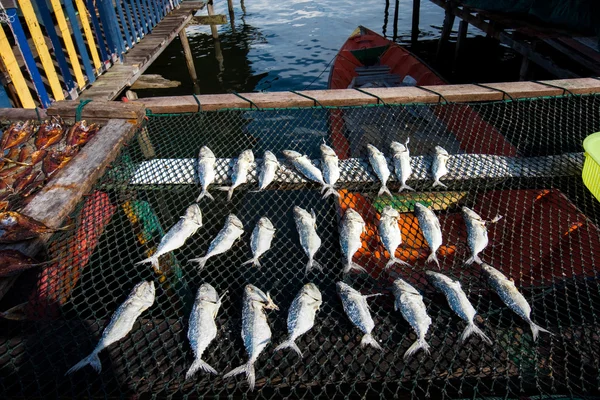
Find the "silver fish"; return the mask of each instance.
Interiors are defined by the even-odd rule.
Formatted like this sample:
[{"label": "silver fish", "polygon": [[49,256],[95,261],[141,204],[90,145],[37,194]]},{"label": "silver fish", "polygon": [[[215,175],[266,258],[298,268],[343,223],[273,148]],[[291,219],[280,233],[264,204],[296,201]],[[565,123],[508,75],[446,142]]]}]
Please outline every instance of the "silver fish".
[{"label": "silver fish", "polygon": [[410,265],[408,263],[396,257],[395,254],[398,247],[402,242],[401,233],[398,222],[400,216],[397,210],[390,206],[386,206],[383,210],[380,217],[378,228],[379,235],[382,243],[390,255],[390,259],[384,268],[388,268],[395,263],[406,265]]},{"label": "silver fish", "polygon": [[345,259],[344,263],[345,265],[343,273],[347,273],[354,269],[363,272],[367,271],[361,266],[352,261],[354,254],[362,247],[361,234],[367,230],[365,229],[365,222],[359,213],[349,207],[345,212],[341,222],[340,239],[340,245]]},{"label": "silver fish", "polygon": [[335,190],[334,191],[334,186],[340,177],[339,160],[338,156],[332,148],[324,143],[320,145],[321,155],[322,155],[321,162],[323,173],[324,180],[326,184],[330,186],[330,188],[323,187],[322,192],[326,190],[326,192],[323,196],[324,199],[333,194],[337,197],[339,197],[339,193]]},{"label": "silver fish", "polygon": [[302,353],[294,341],[313,327],[316,314],[322,304],[322,296],[317,286],[312,283],[306,283],[302,288],[293,301],[290,307],[287,320],[287,326],[289,335],[288,339],[275,348],[275,352],[286,348],[290,348],[296,352],[302,358]]},{"label": "silver fish", "polygon": [[383,153],[373,145],[367,144],[368,156],[370,164],[381,183],[381,187],[378,193],[378,196],[382,196],[383,194],[387,194],[391,197],[393,197],[391,193],[387,187],[387,182],[391,174],[388,166],[387,161]]},{"label": "silver fish", "polygon": [[251,167],[254,162],[254,156],[252,150],[247,149],[243,151],[235,162],[233,168],[232,179],[231,177],[232,185],[230,186],[225,186],[219,187],[219,190],[227,191],[228,193],[227,200],[230,201],[232,197],[234,189],[247,182],[247,176],[249,171]]},{"label": "silver fish", "polygon": [[449,154],[446,150],[439,146],[435,146],[435,154],[433,158],[432,167],[432,174],[434,178],[434,182],[432,185],[432,187],[440,186],[447,189],[447,186],[439,181],[442,177],[448,173],[447,165],[446,165],[449,158]]},{"label": "silver fish", "polygon": [[156,251],[152,256],[135,264],[151,263],[153,268],[157,270],[159,269],[159,257],[164,254],[183,246],[188,237],[192,236],[202,225],[202,216],[200,208],[196,203],[188,207],[185,213],[180,219],[161,239]]},{"label": "silver fish", "polygon": [[404,190],[414,191],[414,189],[406,184],[406,182],[412,173],[412,168],[411,166],[409,148],[408,150],[409,137],[404,144],[394,141],[390,145],[393,155],[393,160],[396,177],[401,182],[401,186],[397,192],[401,192]]},{"label": "silver fish", "polygon": [[215,178],[215,170],[216,158],[214,154],[207,146],[203,146],[200,150],[199,153],[197,171],[200,182],[202,187],[202,191],[198,197],[196,201],[200,201],[205,196],[212,200],[214,200],[213,196],[208,192],[208,186],[214,182]]},{"label": "silver fish", "polygon": [[372,335],[372,331],[375,325],[373,320],[369,311],[369,307],[367,303],[367,298],[381,295],[380,294],[364,295],[343,282],[338,282],[336,285],[338,295],[340,296],[345,313],[353,324],[361,330],[364,334],[361,340],[361,348],[369,345],[379,350],[383,350],[382,348]]},{"label": "silver fish", "polygon": [[220,297],[214,287],[207,283],[201,285],[197,293],[195,302],[190,316],[188,334],[187,334],[190,344],[196,358],[186,374],[186,379],[190,379],[198,370],[213,374],[217,374],[216,370],[202,359],[202,355],[206,349],[215,338],[217,334],[217,327],[215,321],[216,316],[222,303],[222,299],[225,293]]},{"label": "silver fish", "polygon": [[434,286],[445,295],[451,309],[462,319],[468,323],[461,336],[461,341],[464,342],[467,338],[473,334],[477,334],[489,344],[492,344],[491,339],[475,325],[474,318],[477,313],[462,289],[459,281],[455,281],[445,275],[431,271],[426,271],[426,274]]},{"label": "silver fish", "polygon": [[213,256],[224,253],[232,247],[234,242],[244,233],[244,228],[242,223],[236,215],[230,214],[227,218],[224,226],[215,238],[213,239],[205,256],[197,258],[190,259],[189,262],[198,262],[199,266],[198,265],[199,270],[203,269],[208,259]]},{"label": "silver fish", "polygon": [[254,364],[266,346],[270,343],[271,337],[271,331],[268,322],[265,310],[270,309],[279,310],[268,293],[266,294],[256,287],[252,285],[245,286],[242,315],[242,330],[241,334],[249,359],[247,363],[234,369],[228,373],[224,375],[224,379],[243,373],[245,374],[249,384],[250,390],[254,390],[255,384],[255,371]]},{"label": "silver fish", "polygon": [[471,251],[471,257],[464,262],[467,264],[471,264],[475,262],[481,265],[482,261],[477,255],[486,248],[489,243],[486,225],[487,222],[494,223],[498,221],[503,217],[497,216],[491,221],[485,221],[475,212],[465,206],[462,207],[463,216],[467,229],[467,240],[469,248]]},{"label": "silver fish", "polygon": [[276,157],[272,152],[267,150],[264,154],[262,165],[258,178],[258,190],[264,190],[273,180],[280,165]]},{"label": "silver fish", "polygon": [[101,372],[102,366],[98,354],[105,348],[127,336],[139,316],[154,303],[155,297],[155,289],[153,281],[144,281],[139,283],[134,287],[125,301],[119,307],[113,315],[108,325],[104,329],[99,342],[90,355],[85,358],[67,371],[65,375],[75,372],[89,364],[97,372]]},{"label": "silver fish", "polygon": [[285,150],[282,152],[289,162],[293,165],[295,169],[308,179],[315,182],[319,183],[323,186],[323,190],[327,190],[331,189],[334,190],[332,186],[325,183],[321,170],[312,164],[311,160],[307,156],[291,150]]},{"label": "silver fish", "polygon": [[316,223],[316,216],[313,209],[311,213],[297,206],[295,206],[293,210],[294,214],[294,219],[299,236],[301,245],[304,251],[309,258],[306,269],[307,274],[314,266],[322,271],[322,266],[314,260],[314,256],[321,246],[321,240],[316,231],[317,226]]},{"label": "silver fish", "polygon": [[395,296],[395,311],[400,310],[404,318],[411,326],[414,330],[417,336],[417,340],[411,345],[404,355],[405,360],[422,348],[428,355],[430,352],[430,348],[425,338],[432,321],[428,314],[424,303],[423,298],[415,288],[407,282],[399,278],[393,282],[393,292]]},{"label": "silver fish", "polygon": [[427,207],[419,203],[415,203],[415,207],[414,212],[418,220],[419,225],[428,244],[432,252],[425,262],[435,262],[440,269],[440,265],[436,253],[442,243],[442,236],[441,227],[438,219],[434,212]]},{"label": "silver fish", "polygon": [[244,265],[252,263],[256,268],[261,266],[259,259],[264,253],[270,249],[272,240],[276,230],[270,220],[266,217],[262,217],[258,222],[253,231],[251,238],[251,249],[253,254],[253,258],[241,264]]},{"label": "silver fish", "polygon": [[531,307],[523,295],[517,289],[513,281],[508,279],[505,275],[493,267],[483,262],[480,267],[487,273],[489,282],[492,287],[506,305],[529,324],[535,342],[540,332],[552,334],[551,332],[537,325],[532,321],[530,316],[531,312]]}]

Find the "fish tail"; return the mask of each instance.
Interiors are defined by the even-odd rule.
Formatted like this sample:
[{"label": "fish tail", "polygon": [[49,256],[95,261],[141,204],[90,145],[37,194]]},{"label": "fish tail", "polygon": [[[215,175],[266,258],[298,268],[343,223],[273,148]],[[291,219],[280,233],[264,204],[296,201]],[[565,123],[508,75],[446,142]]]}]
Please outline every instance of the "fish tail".
[{"label": "fish tail", "polygon": [[227,201],[231,201],[232,196],[235,188],[234,186],[222,186],[217,188],[222,191],[227,191]]},{"label": "fish tail", "polygon": [[438,267],[438,269],[441,269],[439,261],[435,252],[432,252],[429,256],[426,261],[426,263],[433,262],[435,262]]},{"label": "fish tail", "polygon": [[479,256],[477,255],[473,255],[465,261],[465,264],[469,265],[473,263],[474,262],[478,264],[479,265],[481,265],[483,262]]},{"label": "fish tail", "polygon": [[201,370],[207,373],[213,374],[217,375],[217,371],[211,366],[207,363],[201,359],[197,358],[199,359],[195,359],[186,374],[186,379],[190,379],[198,370]]},{"label": "fish tail", "polygon": [[367,273],[367,271],[361,266],[356,263],[355,263],[350,260],[346,264],[343,272],[344,274],[348,273],[352,270],[355,270],[359,272]]},{"label": "fish tail", "polygon": [[223,376],[224,379],[237,375],[244,373],[248,381],[251,391],[253,391],[255,386],[255,370],[254,366],[252,362],[248,362],[248,363],[238,367],[234,369],[228,373]]},{"label": "fish tail", "polygon": [[382,347],[379,344],[375,339],[370,333],[368,333],[363,336],[361,340],[361,347],[365,347],[365,346],[369,345],[373,347],[378,350],[383,351]]},{"label": "fish tail", "polygon": [[316,268],[320,270],[321,271],[323,271],[323,266],[311,257],[307,263],[306,270],[307,273],[311,271],[314,268]]},{"label": "fish tail", "polygon": [[536,341],[540,332],[549,333],[547,334],[553,335],[553,333],[543,328],[536,324],[531,321],[529,321],[530,327],[531,328],[534,341]]},{"label": "fish tail", "polygon": [[478,335],[487,343],[491,345],[492,343],[491,339],[478,327],[477,327],[473,321],[471,321],[467,326],[463,332],[461,336],[461,340],[462,342],[466,341],[467,338],[473,334],[477,334]]},{"label": "fish tail", "polygon": [[208,257],[204,256],[206,257],[194,258],[189,260],[188,262],[197,262],[198,264],[198,269],[200,270],[204,269],[205,266],[208,259]]},{"label": "fish tail", "polygon": [[402,184],[398,191],[398,193],[401,193],[403,190],[414,191],[416,190],[414,189],[408,185],[404,184]]},{"label": "fish tail", "polygon": [[447,188],[447,185],[443,184],[443,183],[436,179],[432,185],[432,188],[435,187],[439,186],[443,188]]},{"label": "fish tail", "polygon": [[382,185],[378,193],[378,196],[383,196],[381,195],[386,194],[393,198],[393,196],[386,184],[382,184]]},{"label": "fish tail", "polygon": [[65,376],[79,370],[85,366],[90,365],[95,371],[99,373],[102,368],[101,362],[98,356],[98,353],[94,351],[88,356],[75,365],[65,373]]},{"label": "fish tail", "polygon": [[202,198],[206,197],[214,201],[214,197],[205,189],[203,189],[196,200],[196,202],[199,202]]},{"label": "fish tail", "polygon": [[386,270],[394,264],[408,265],[410,264],[396,257],[391,257],[387,263],[385,267]]},{"label": "fish tail", "polygon": [[332,186],[328,187],[326,187],[327,190],[323,196],[322,199],[324,199],[330,196],[331,195],[333,195],[338,198],[340,197],[339,192]]},{"label": "fish tail", "polygon": [[138,265],[147,263],[151,263],[153,268],[158,269],[159,269],[159,265],[158,258],[157,256],[152,256],[150,257],[145,259],[139,262],[135,263],[135,265]]},{"label": "fish tail", "polygon": [[298,355],[298,356],[302,357],[302,353],[301,351],[294,341],[290,339],[283,342],[275,348],[274,352],[288,348],[289,348],[295,351]]},{"label": "fish tail", "polygon": [[260,267],[261,265],[258,259],[254,258],[251,259],[246,261],[241,264],[242,266],[245,265],[252,264],[257,267]]},{"label": "fish tail", "polygon": [[406,360],[419,350],[422,349],[428,354],[430,353],[430,348],[428,344],[425,340],[426,339],[419,338],[411,345],[405,353],[404,356],[404,360]]}]

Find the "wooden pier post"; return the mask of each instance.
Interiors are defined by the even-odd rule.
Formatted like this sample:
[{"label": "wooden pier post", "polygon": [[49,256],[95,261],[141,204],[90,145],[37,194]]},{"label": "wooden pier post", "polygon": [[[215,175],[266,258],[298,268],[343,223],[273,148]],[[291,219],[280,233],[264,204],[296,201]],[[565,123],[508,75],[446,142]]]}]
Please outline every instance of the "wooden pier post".
[{"label": "wooden pier post", "polygon": [[[210,16],[214,15],[214,9],[213,0],[208,0],[207,5],[207,9],[209,17]],[[212,36],[214,39],[218,39],[218,33],[217,26],[213,24],[210,25]]]},{"label": "wooden pier post", "polygon": [[385,0],[384,19],[383,27],[382,28],[382,32],[383,36],[387,38],[387,33],[386,35],[388,22],[389,16],[389,12],[390,2],[389,0]]},{"label": "wooden pier post", "polygon": [[394,20],[393,29],[393,41],[396,41],[398,34],[398,27],[399,7],[399,0],[395,0]]},{"label": "wooden pier post", "polygon": [[439,40],[436,55],[436,61],[439,61],[440,59],[443,48],[445,46],[449,39],[455,19],[455,15],[452,9],[448,8],[445,12],[445,16],[441,36]]},{"label": "wooden pier post", "polygon": [[233,33],[235,33],[235,18],[233,4],[233,0],[228,0],[228,7],[230,22],[231,28]]},{"label": "wooden pier post", "polygon": [[187,66],[190,76],[195,85],[197,85],[197,75],[196,71],[191,50],[187,36],[185,27],[183,27],[179,33],[179,37],[182,45]]},{"label": "wooden pier post", "polygon": [[460,20],[457,40],[456,44],[454,57],[452,71],[455,72],[457,68],[459,57],[465,42],[469,23],[465,20]]},{"label": "wooden pier post", "polygon": [[411,39],[411,44],[413,48],[417,45],[418,40],[418,36],[420,32],[419,30],[420,10],[420,0],[413,0],[412,22]]}]

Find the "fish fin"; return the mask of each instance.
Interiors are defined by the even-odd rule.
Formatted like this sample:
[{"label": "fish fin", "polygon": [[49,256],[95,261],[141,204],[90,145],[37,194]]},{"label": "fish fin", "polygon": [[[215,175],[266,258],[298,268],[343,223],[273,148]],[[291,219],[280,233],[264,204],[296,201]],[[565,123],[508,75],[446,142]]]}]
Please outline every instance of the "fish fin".
[{"label": "fish fin", "polygon": [[135,265],[139,265],[147,263],[151,263],[153,268],[157,269],[158,271],[159,267],[158,257],[154,256],[152,256],[150,257],[145,259],[139,262],[135,263]]},{"label": "fish fin", "polygon": [[315,222],[314,225],[316,229],[316,215],[314,209],[311,209],[311,215],[312,217]]},{"label": "fish fin", "polygon": [[472,321],[473,322],[469,323],[463,332],[461,336],[461,342],[465,342],[467,338],[473,334],[477,334],[478,335],[487,343],[491,345],[492,345],[492,341],[491,340],[480,328],[476,326],[474,322]]},{"label": "fish fin", "polygon": [[382,296],[384,295],[381,293],[373,293],[375,294],[364,295],[363,297],[366,299],[373,297],[377,297]]},{"label": "fish fin", "polygon": [[238,367],[234,369],[228,373],[223,376],[224,379],[240,374],[245,373],[247,379],[249,384],[250,390],[253,391],[255,386],[255,369],[253,363],[249,362],[248,363]]},{"label": "fish fin", "polygon": [[214,374],[218,374],[218,372],[211,366],[207,363],[201,359],[195,359],[186,374],[186,379],[190,379],[198,370],[201,370],[207,373]]},{"label": "fish fin", "polygon": [[199,195],[197,199],[196,198],[196,202],[199,202],[202,198],[206,197],[209,199],[214,201],[214,197],[206,190],[203,190]]},{"label": "fish fin", "polygon": [[353,269],[358,271],[361,272],[367,273],[367,271],[361,266],[353,262],[348,262],[345,266],[343,273],[345,274],[350,272]]},{"label": "fish fin", "polygon": [[465,261],[466,266],[467,265],[469,265],[473,263],[474,262],[479,265],[481,265],[483,262],[479,256],[478,255],[474,255],[470,257]]},{"label": "fish fin", "polygon": [[331,195],[333,195],[336,197],[340,197],[339,193],[338,192],[334,187],[333,185],[324,185],[322,190],[321,191],[322,194],[325,190],[325,193],[322,198],[323,200]]},{"label": "fish fin", "polygon": [[499,221],[504,217],[500,215],[496,215],[491,221],[488,222],[493,223],[495,223]]},{"label": "fish fin", "polygon": [[204,269],[205,266],[208,259],[208,257],[204,256],[206,257],[194,258],[187,261],[190,262],[196,262],[200,265],[198,265],[198,269],[200,270]]},{"label": "fish fin", "polygon": [[531,321],[529,321],[530,327],[532,331],[533,339],[535,341],[536,341],[540,332],[549,333],[547,334],[553,335],[553,333],[543,328],[536,324]]},{"label": "fish fin", "polygon": [[246,264],[251,264],[256,265],[257,259],[256,261],[253,257],[252,259],[246,261],[241,264],[241,266],[248,265]]},{"label": "fish fin", "polygon": [[447,185],[444,184],[438,180],[435,180],[433,184],[432,183],[432,188],[435,187],[439,186],[443,188],[447,188]]},{"label": "fish fin", "polygon": [[388,188],[386,184],[383,184],[380,189],[378,193],[378,196],[383,196],[381,195],[385,194],[389,195],[392,199],[394,197]]},{"label": "fish fin", "polygon": [[423,349],[428,355],[430,352],[430,348],[427,342],[423,339],[417,339],[408,349],[405,353],[403,358],[406,360],[410,357],[420,349]]},{"label": "fish fin", "polygon": [[222,186],[217,188],[217,189],[223,191],[227,191],[227,201],[231,201],[232,196],[235,188],[234,186]]},{"label": "fish fin", "polygon": [[77,371],[84,367],[84,366],[89,365],[97,372],[101,372],[102,367],[101,362],[98,356],[98,353],[94,351],[88,356],[75,365],[65,373],[65,376],[72,373]]},{"label": "fish fin", "polygon": [[440,264],[435,252],[434,252],[430,254],[426,261],[426,263],[433,262],[435,262],[438,267],[438,269],[441,269]]},{"label": "fish fin", "polygon": [[294,341],[290,339],[283,342],[275,348],[274,352],[288,348],[292,349],[293,350],[297,353],[299,357],[302,357],[302,352]]},{"label": "fish fin", "polygon": [[306,273],[310,272],[313,268],[317,268],[321,271],[323,271],[323,269],[322,265],[312,258],[310,258],[307,264],[306,269]]},{"label": "fish fin", "polygon": [[414,189],[408,185],[404,184],[399,188],[398,193],[401,193],[403,190],[414,191],[416,190]]},{"label": "fish fin", "polygon": [[365,346],[369,345],[373,347],[378,350],[383,351],[382,347],[379,344],[371,334],[366,334],[362,337],[361,342],[361,347],[365,347]]},{"label": "fish fin", "polygon": [[387,263],[385,267],[386,270],[394,264],[397,263],[401,265],[410,265],[410,264],[400,259],[395,257],[391,257]]}]

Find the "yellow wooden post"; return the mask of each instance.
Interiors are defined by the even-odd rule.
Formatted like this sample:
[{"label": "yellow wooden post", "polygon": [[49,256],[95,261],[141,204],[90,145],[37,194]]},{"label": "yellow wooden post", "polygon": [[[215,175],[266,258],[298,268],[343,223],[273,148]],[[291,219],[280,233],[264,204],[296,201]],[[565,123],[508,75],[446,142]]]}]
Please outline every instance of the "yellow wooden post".
[{"label": "yellow wooden post", "polygon": [[24,77],[19,67],[6,35],[0,23],[0,57],[14,85],[20,100],[24,108],[34,108],[36,107]]},{"label": "yellow wooden post", "polygon": [[[61,32],[70,61],[74,72],[75,78],[80,89],[83,89],[86,83],[79,61],[77,52],[75,49],[69,28],[61,5],[60,0],[50,0],[59,28]],[[19,0],[19,2],[25,1],[29,2],[29,0]]]},{"label": "yellow wooden post", "polygon": [[101,68],[102,64],[99,56],[98,49],[96,46],[94,37],[90,27],[90,22],[88,19],[87,12],[88,12],[83,0],[75,0],[77,8],[88,44],[94,65],[97,71]]},{"label": "yellow wooden post", "polygon": [[43,35],[30,0],[19,0],[20,8],[27,24],[38,54],[51,88],[55,100],[63,100],[64,96],[63,91],[61,86],[51,57]]}]

